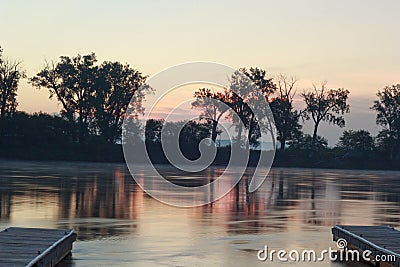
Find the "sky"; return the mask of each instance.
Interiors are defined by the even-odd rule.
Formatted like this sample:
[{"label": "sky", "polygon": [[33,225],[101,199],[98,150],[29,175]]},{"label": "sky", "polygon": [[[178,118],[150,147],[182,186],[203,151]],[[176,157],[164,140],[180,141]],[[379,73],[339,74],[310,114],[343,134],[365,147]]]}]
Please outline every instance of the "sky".
[{"label": "sky", "polygon": [[[346,116],[346,129],[367,129],[375,135],[380,128],[375,125],[375,113],[369,109],[377,91],[388,85],[400,83],[400,31],[400,0],[354,0],[350,1],[338,0],[222,1],[180,1],[176,0],[132,1],[8,1],[0,0],[0,43],[6,57],[22,61],[28,77],[35,75],[44,65],[45,61],[57,60],[60,55],[73,56],[95,52],[100,62],[108,60],[126,63],[150,76],[170,66],[191,61],[211,61],[237,68],[255,66],[266,69],[271,76],[284,73],[298,77],[297,92],[312,88],[313,83],[328,81],[328,86],[334,88],[342,87],[350,90],[351,114]],[[23,79],[18,92],[19,110],[30,111],[58,112],[60,108],[56,101],[48,99],[48,90],[36,90]],[[324,125],[319,133],[329,139],[330,145],[334,145],[343,129]],[[306,124],[305,131],[311,132],[310,124]]]}]

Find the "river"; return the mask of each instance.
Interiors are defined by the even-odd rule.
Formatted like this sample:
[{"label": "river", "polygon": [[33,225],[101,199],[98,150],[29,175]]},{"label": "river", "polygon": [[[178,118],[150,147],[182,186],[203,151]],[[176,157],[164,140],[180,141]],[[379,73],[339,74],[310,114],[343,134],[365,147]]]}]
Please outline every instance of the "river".
[{"label": "river", "polygon": [[[297,250],[312,249],[318,252],[337,245],[332,241],[331,227],[337,224],[362,225],[388,225],[400,228],[400,172],[382,171],[340,170],[273,168],[260,189],[251,194],[247,193],[245,181],[223,198],[211,204],[194,208],[179,208],[166,205],[150,197],[136,185],[124,164],[61,162],[0,161],[0,231],[9,226],[60,228],[74,228],[78,235],[78,240],[74,244],[73,253],[60,266],[283,266],[287,265],[304,266],[349,266],[345,263],[333,262],[329,259],[319,262],[284,262],[276,260],[258,261],[257,252],[266,246],[272,250]],[[221,167],[213,167],[199,176],[186,178],[209,179],[221,172]],[[169,170],[167,166],[157,166],[162,170]],[[366,266],[352,263],[351,266]]]}]

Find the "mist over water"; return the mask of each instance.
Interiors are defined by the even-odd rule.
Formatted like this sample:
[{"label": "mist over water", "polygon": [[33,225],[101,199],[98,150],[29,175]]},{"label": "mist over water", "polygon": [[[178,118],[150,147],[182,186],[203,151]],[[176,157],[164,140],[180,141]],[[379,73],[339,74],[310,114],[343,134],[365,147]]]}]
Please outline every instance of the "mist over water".
[{"label": "mist over water", "polygon": [[[336,246],[332,239],[330,228],[336,224],[400,226],[400,188],[397,184],[400,177],[400,172],[302,169],[272,169],[267,179],[258,191],[248,194],[246,189],[248,181],[245,176],[238,186],[217,202],[196,208],[176,208],[161,203],[148,196],[135,184],[124,164],[49,162],[0,161],[0,230],[11,226],[61,228],[74,228],[78,235],[78,240],[74,245],[73,254],[60,266],[280,266],[291,263],[273,262],[258,262],[256,253],[266,245],[272,249],[313,249],[318,251]],[[176,183],[202,184],[216,178],[223,171],[222,167],[212,167],[198,174],[182,177],[167,166],[159,165],[158,169]],[[296,263],[297,266],[346,266],[328,261],[317,263]],[[143,180],[146,176],[146,166],[136,166],[142,170]]]}]

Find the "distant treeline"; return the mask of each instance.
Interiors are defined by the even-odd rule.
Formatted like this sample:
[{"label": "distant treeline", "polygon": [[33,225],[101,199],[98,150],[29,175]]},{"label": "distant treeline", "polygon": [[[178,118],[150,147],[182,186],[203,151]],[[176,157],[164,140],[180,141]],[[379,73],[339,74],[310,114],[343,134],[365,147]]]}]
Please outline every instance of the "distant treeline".
[{"label": "distant treeline", "polygon": [[[334,89],[328,88],[325,82],[314,86],[311,90],[299,93],[305,104],[305,110],[296,110],[293,106],[293,100],[296,94],[296,79],[283,74],[275,78],[269,78],[266,71],[259,68],[242,68],[231,77],[231,87],[217,92],[209,88],[198,88],[192,107],[201,111],[200,120],[185,122],[164,122],[163,120],[149,119],[144,126],[135,116],[144,112],[143,101],[148,93],[153,90],[144,84],[147,77],[127,64],[106,61],[98,64],[95,54],[71,57],[62,56],[58,62],[47,62],[42,70],[28,80],[34,87],[48,89],[50,98],[54,98],[60,103],[61,109],[59,114],[46,114],[41,112],[30,114],[17,110],[18,104],[16,98],[20,80],[27,78],[19,62],[9,60],[4,57],[0,47],[0,158],[59,160],[123,161],[121,142],[122,131],[127,131],[135,136],[137,142],[145,142],[154,162],[159,163],[168,163],[161,149],[161,129],[168,131],[178,127],[183,127],[179,137],[180,148],[185,156],[192,159],[199,157],[198,144],[205,138],[210,138],[215,142],[221,133],[217,125],[221,118],[228,118],[235,126],[236,136],[231,145],[238,145],[243,149],[252,149],[249,165],[254,165],[258,156],[259,138],[265,129],[261,125],[260,119],[255,116],[250,104],[255,103],[261,98],[267,100],[276,125],[276,141],[280,144],[274,164],[278,166],[306,167],[359,168],[383,168],[398,169],[400,164],[400,84],[385,87],[377,93],[377,99],[369,107],[377,112],[376,123],[383,128],[376,137],[365,130],[345,130],[335,147],[330,148],[325,138],[317,134],[321,123],[328,123],[345,128],[344,114],[350,112],[348,101],[349,91],[343,88]],[[230,147],[219,148],[214,164],[226,164],[230,154]],[[241,87],[246,79],[254,85],[251,92],[242,92],[240,98],[231,88]],[[312,136],[302,132],[302,123],[307,120],[311,120],[314,126]],[[145,138],[138,135],[141,129],[145,129]],[[128,120],[126,129],[122,128],[124,118]],[[247,147],[243,146],[244,140],[249,140]],[[238,117],[243,124],[236,123]],[[135,102],[129,104],[133,96]]]}]

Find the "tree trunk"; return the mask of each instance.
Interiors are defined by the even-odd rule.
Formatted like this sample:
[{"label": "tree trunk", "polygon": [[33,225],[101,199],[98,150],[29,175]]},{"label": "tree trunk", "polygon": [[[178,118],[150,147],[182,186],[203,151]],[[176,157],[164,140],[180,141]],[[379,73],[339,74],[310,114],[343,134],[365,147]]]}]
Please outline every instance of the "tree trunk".
[{"label": "tree trunk", "polygon": [[220,119],[225,112],[226,111],[224,111],[220,113],[217,118],[213,120],[212,133],[212,139],[214,143],[216,141],[217,133],[217,127]]},{"label": "tree trunk", "polygon": [[254,113],[253,115],[252,113],[251,118],[249,122],[249,127],[248,138],[248,142],[246,144],[246,150],[250,149],[249,148],[251,137],[253,133],[254,129],[254,128],[256,125],[256,123],[254,121]]},{"label": "tree trunk", "polygon": [[396,138],[391,155],[391,159],[397,161],[399,161],[400,159],[400,132],[398,132]]},{"label": "tree trunk", "polygon": [[250,125],[248,133],[248,137],[247,137],[248,139],[246,143],[246,150],[249,150],[250,143],[252,132],[252,128]]},{"label": "tree trunk", "polygon": [[315,123],[313,134],[312,141],[312,146],[315,147],[317,140],[318,135],[317,134],[318,129],[319,125],[319,122]]},{"label": "tree trunk", "polygon": [[5,111],[7,99],[7,95],[6,97],[5,93],[4,91],[2,98],[1,105],[0,117],[3,118],[5,117]]},{"label": "tree trunk", "polygon": [[285,150],[286,138],[281,138],[280,145],[280,150],[283,151]]},{"label": "tree trunk", "polygon": [[217,128],[218,122],[214,120],[213,119],[213,123],[211,131],[211,141],[212,139],[215,144],[215,140],[217,139]]},{"label": "tree trunk", "polygon": [[242,130],[242,125],[240,122],[239,126],[237,139],[237,143],[236,145],[240,147],[241,147],[242,132],[243,128]]},{"label": "tree trunk", "polygon": [[78,135],[79,141],[77,142],[82,143],[83,143],[84,138],[83,125],[84,125],[83,120],[83,110],[81,106],[79,109],[78,127]]}]

